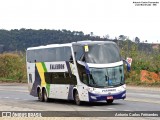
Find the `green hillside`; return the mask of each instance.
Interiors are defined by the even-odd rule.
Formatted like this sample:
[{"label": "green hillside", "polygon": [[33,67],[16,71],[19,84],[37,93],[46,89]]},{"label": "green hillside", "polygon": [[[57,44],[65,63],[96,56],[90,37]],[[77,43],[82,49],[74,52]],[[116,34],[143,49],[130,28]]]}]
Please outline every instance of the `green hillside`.
[{"label": "green hillside", "polygon": [[6,30],[0,30],[0,47],[3,47],[3,51],[16,51],[14,50],[20,51],[24,51],[26,48],[35,46],[51,44],[61,43],[65,43],[78,41],[85,40],[106,40],[108,39],[104,38],[103,39],[98,36],[94,36],[94,37],[88,34],[89,35],[84,35],[84,33],[80,31],[71,31],[73,32],[66,30],[45,30],[47,29],[41,30],[23,29],[18,30],[16,29],[8,31]]}]

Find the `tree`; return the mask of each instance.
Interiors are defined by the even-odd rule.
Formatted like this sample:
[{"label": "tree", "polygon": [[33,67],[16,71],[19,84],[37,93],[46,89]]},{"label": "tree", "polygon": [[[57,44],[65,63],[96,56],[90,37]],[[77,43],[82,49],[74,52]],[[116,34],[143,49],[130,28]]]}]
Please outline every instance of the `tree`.
[{"label": "tree", "polygon": [[104,38],[109,39],[110,35],[109,37],[109,34],[108,34],[104,36]]},{"label": "tree", "polygon": [[135,43],[140,43],[140,39],[137,37],[135,37]]},{"label": "tree", "polygon": [[90,35],[93,36],[94,35],[93,32],[90,32]]},{"label": "tree", "polygon": [[127,39],[127,36],[121,35],[119,35],[119,40],[123,40],[123,41]]},{"label": "tree", "polygon": [[[99,40],[104,41],[107,39],[103,38],[98,37],[100,36],[95,36],[92,31],[91,33],[92,35],[91,37],[90,34],[86,35],[81,31],[73,31],[73,32],[69,30],[64,29],[62,30],[54,30],[42,29],[36,30],[21,28],[23,29],[17,30],[19,29],[8,30],[10,31],[1,29],[0,30],[0,52],[5,51],[25,51],[28,47],[32,47],[37,46],[51,44],[57,44],[73,42],[84,40]],[[2,48],[1,46],[2,44],[3,46]]]}]

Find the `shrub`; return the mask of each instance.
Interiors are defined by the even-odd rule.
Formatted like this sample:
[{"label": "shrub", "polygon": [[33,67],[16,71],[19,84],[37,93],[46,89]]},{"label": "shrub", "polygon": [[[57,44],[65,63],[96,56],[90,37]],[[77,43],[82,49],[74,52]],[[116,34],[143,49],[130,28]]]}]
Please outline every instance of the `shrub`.
[{"label": "shrub", "polygon": [[2,53],[4,54],[0,54],[0,76],[1,80],[3,78],[7,79],[18,80],[18,82],[23,82],[21,81],[26,80],[26,71],[25,56],[21,53]]}]

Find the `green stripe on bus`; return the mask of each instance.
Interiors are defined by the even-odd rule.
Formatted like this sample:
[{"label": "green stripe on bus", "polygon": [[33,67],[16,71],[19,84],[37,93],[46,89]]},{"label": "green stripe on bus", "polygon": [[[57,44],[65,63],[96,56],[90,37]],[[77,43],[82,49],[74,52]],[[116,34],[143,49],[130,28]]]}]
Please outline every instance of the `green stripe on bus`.
[{"label": "green stripe on bus", "polygon": [[48,92],[48,96],[49,98],[50,88],[50,84],[46,84],[47,92]]},{"label": "green stripe on bus", "polygon": [[42,62],[42,64],[44,72],[47,72],[47,69],[44,62]]}]

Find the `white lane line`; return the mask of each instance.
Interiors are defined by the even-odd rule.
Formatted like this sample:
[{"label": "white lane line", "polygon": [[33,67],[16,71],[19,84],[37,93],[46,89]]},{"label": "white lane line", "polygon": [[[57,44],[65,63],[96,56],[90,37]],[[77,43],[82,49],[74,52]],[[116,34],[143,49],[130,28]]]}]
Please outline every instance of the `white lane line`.
[{"label": "white lane line", "polygon": [[149,99],[141,99],[131,98],[127,98],[124,100],[128,101],[137,102],[144,102],[149,103],[160,104],[160,101],[156,101]]},{"label": "white lane line", "polygon": [[8,99],[10,97],[5,97],[3,98]]},{"label": "white lane line", "polygon": [[116,108],[106,108],[112,110]]},{"label": "white lane line", "polygon": [[19,100],[21,98],[14,98],[15,100]]},{"label": "white lane line", "polygon": [[124,110],[125,111],[132,111],[130,110],[126,110],[128,109]]},{"label": "white lane line", "polygon": [[15,92],[22,92],[29,93],[29,91],[23,90],[10,90],[4,89],[0,89],[0,91],[6,91],[10,92],[8,91]]},{"label": "white lane line", "polygon": [[24,101],[28,101],[30,99],[21,99]]},{"label": "white lane line", "polygon": [[[160,95],[156,94],[152,94],[142,93],[136,93],[138,94],[137,98],[138,96],[142,98],[142,96],[146,97],[147,98],[152,98],[150,97],[156,98],[160,98]],[[136,94],[134,93],[126,93],[129,95],[133,95],[131,96],[135,95],[136,97]]]}]

